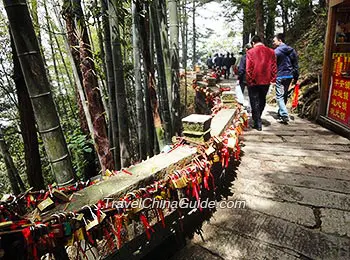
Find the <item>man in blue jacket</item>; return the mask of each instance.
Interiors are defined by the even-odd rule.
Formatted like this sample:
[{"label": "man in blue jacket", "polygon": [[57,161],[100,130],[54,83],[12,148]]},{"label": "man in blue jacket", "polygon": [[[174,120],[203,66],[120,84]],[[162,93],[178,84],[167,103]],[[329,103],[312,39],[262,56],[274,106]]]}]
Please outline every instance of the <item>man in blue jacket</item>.
[{"label": "man in blue jacket", "polygon": [[288,90],[290,85],[292,81],[297,82],[299,76],[298,67],[298,59],[296,51],[291,47],[284,43],[284,34],[280,33],[275,36],[273,40],[273,44],[275,48],[275,53],[277,57],[277,68],[276,91],[276,100],[279,107],[278,113],[284,123],[288,123],[289,119],[288,112],[286,106],[287,101],[288,97]]}]

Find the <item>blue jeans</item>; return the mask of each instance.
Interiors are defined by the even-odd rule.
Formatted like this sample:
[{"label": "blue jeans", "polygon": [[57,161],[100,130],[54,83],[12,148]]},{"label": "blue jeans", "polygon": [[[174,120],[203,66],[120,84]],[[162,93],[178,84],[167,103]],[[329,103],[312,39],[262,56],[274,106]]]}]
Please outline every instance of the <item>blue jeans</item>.
[{"label": "blue jeans", "polygon": [[276,83],[276,101],[278,105],[279,108],[278,111],[279,116],[284,117],[288,117],[288,112],[286,106],[287,101],[288,97],[288,91],[292,78],[277,78]]}]

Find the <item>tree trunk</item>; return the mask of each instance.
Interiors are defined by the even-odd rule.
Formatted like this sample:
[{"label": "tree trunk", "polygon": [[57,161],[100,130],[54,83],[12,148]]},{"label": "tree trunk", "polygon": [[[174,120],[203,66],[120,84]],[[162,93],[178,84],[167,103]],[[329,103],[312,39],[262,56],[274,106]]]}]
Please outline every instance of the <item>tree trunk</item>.
[{"label": "tree trunk", "polygon": [[110,25],[107,12],[108,12],[108,7],[107,0],[101,0],[102,16],[102,22],[104,34],[104,39],[105,55],[104,60],[106,64],[106,72],[107,82],[109,97],[108,102],[109,100],[110,118],[109,122],[110,126],[110,137],[111,147],[115,164],[115,167],[118,171],[121,167],[121,163],[120,152],[119,139],[118,116],[117,112],[116,93],[113,66],[112,51],[111,44]]},{"label": "tree trunk", "polygon": [[42,137],[47,154],[58,185],[63,186],[74,182],[75,178],[70,158],[53,99],[49,87],[49,82],[46,73],[42,57],[40,54],[38,43],[30,16],[28,8],[24,0],[17,0],[15,3],[10,0],[3,0],[6,11],[8,16],[12,34],[23,73],[37,122],[39,131]]},{"label": "tree trunk", "polygon": [[41,163],[39,148],[35,124],[35,119],[33,110],[27,88],[26,87],[23,75],[17,55],[13,40],[11,36],[11,42],[13,62],[14,66],[13,77],[14,80],[18,98],[21,134],[23,139],[24,145],[24,153],[26,168],[26,172],[28,180],[29,185],[35,190],[40,190],[45,188],[44,179],[42,174]]},{"label": "tree trunk", "polygon": [[264,11],[263,0],[255,0],[255,4],[256,22],[256,33],[261,39],[263,43],[265,41],[264,32]]},{"label": "tree trunk", "polygon": [[[80,0],[73,1],[71,6],[65,4],[65,8],[64,13],[72,12],[75,16],[78,25],[77,32],[79,42],[80,60],[80,68],[83,78],[83,85],[87,99],[89,111],[92,121],[95,134],[93,137],[95,142],[102,172],[105,172],[106,169],[114,169],[114,164],[107,135],[107,129],[104,114],[104,109],[99,89],[97,77],[90,45],[87,28],[85,24]],[[69,6],[74,9],[69,10]]]},{"label": "tree trunk", "polygon": [[185,83],[184,98],[184,112],[186,111],[187,105],[187,78],[186,74],[187,70],[187,49],[188,29],[188,22],[187,7],[186,9],[187,4],[187,0],[183,0],[182,7],[182,24],[181,29],[182,49],[182,66],[184,70],[185,77],[184,78]]},{"label": "tree trunk", "polygon": [[172,99],[171,97],[172,103],[171,109],[172,117],[172,125],[175,133],[179,136],[181,135],[181,131],[180,108],[180,97],[179,88],[180,84],[179,79],[180,79],[179,70],[179,33],[178,10],[178,0],[168,0],[169,9],[170,31],[170,39],[171,63],[172,75],[171,79],[172,95]]},{"label": "tree trunk", "polygon": [[249,44],[250,36],[250,30],[248,14],[249,10],[248,11],[247,7],[243,7],[243,31],[242,35],[243,39],[243,44],[242,49],[248,42]]},{"label": "tree trunk", "polygon": [[275,24],[276,12],[277,2],[274,0],[268,0],[267,3],[267,9],[268,9],[267,13],[267,17],[266,30],[265,35],[268,42],[268,46],[272,44],[272,40],[274,36],[275,32]]},{"label": "tree trunk", "polygon": [[21,191],[16,179],[16,174],[17,170],[15,166],[11,156],[8,150],[8,148],[6,142],[5,142],[1,127],[0,128],[0,149],[1,155],[4,159],[7,171],[8,176],[13,193],[17,195],[17,193],[18,195]]},{"label": "tree trunk", "polygon": [[192,58],[192,64],[193,70],[195,70],[195,66],[197,61],[196,58],[196,25],[195,21],[196,9],[195,0],[192,0],[192,25],[193,31],[192,48],[192,53],[193,51]]},{"label": "tree trunk", "polygon": [[285,34],[288,30],[289,29],[288,8],[286,4],[285,5],[285,0],[282,0],[278,3],[280,4],[282,15],[281,13],[282,19],[282,23],[283,33]]},{"label": "tree trunk", "polygon": [[[98,38],[99,49],[100,51],[98,56],[101,61],[102,65],[101,63],[103,69],[102,70],[98,70],[98,76],[100,80],[102,86],[100,91],[104,108],[105,108],[106,115],[108,119],[108,126],[109,124],[110,118],[109,111],[110,113],[109,104],[106,100],[108,95],[108,89],[106,88],[106,84],[107,70],[105,62],[103,62],[105,57],[104,44],[100,20],[98,16],[99,15],[101,14],[99,12],[98,15],[94,14],[93,13],[94,22],[96,26],[96,31]],[[96,8],[98,8],[98,4],[97,0],[95,0],[95,4]],[[91,42],[93,42],[91,37],[91,33],[89,29]]]},{"label": "tree trunk", "polygon": [[[154,70],[152,61],[151,57],[150,42],[150,36],[149,11],[149,7],[147,3],[144,3],[143,7],[144,15],[139,17],[139,23],[140,29],[139,29],[141,41],[141,47],[143,59],[144,75],[145,75],[144,80],[145,111],[146,126],[147,146],[147,155],[151,157],[158,152],[156,152],[155,145],[157,138],[155,138],[155,123],[159,121],[160,122],[159,114],[158,111],[154,111],[151,104],[159,104],[155,95],[156,100],[152,102],[150,94],[154,88]],[[161,127],[161,123],[156,127]]]},{"label": "tree trunk", "polygon": [[319,8],[326,8],[326,0],[319,0]]},{"label": "tree trunk", "polygon": [[120,38],[120,31],[118,17],[118,6],[120,6],[120,2],[116,1],[108,1],[108,8],[110,12],[110,28],[111,36],[112,54],[114,69],[114,74],[116,90],[116,98],[118,118],[119,136],[119,142],[121,158],[121,167],[126,167],[130,165],[130,159],[129,146],[130,144],[129,131],[127,103],[125,92],[124,72],[123,67],[122,54]]},{"label": "tree trunk", "polygon": [[165,70],[164,61],[161,43],[161,35],[160,35],[158,19],[156,10],[154,6],[154,2],[152,2],[150,6],[151,6],[151,17],[153,28],[154,37],[156,48],[158,68],[159,78],[159,100],[163,123],[164,133],[157,133],[158,137],[163,134],[164,134],[165,143],[160,143],[160,150],[167,144],[171,143],[171,119],[170,115],[168,98],[167,94]]},{"label": "tree trunk", "polygon": [[[73,15],[69,12],[62,13],[64,19],[66,23],[67,38],[68,44],[69,49],[67,49],[68,54],[70,52],[73,58],[74,63],[72,65],[74,64],[75,70],[73,67],[73,71],[76,70],[78,78],[76,78],[76,87],[78,87],[77,84],[82,84],[83,78],[80,68],[80,55],[79,51],[76,47],[79,43],[76,34],[76,30]],[[76,93],[76,97],[78,106],[79,122],[83,133],[87,135],[91,133],[93,137],[93,132],[89,131],[89,125],[88,127],[87,117],[83,107],[82,101],[77,89]],[[59,21],[59,17],[57,17]],[[78,81],[79,78],[79,83]]]},{"label": "tree trunk", "polygon": [[160,27],[161,42],[162,46],[164,62],[166,80],[169,105],[169,109],[171,109],[172,103],[172,86],[171,82],[172,78],[171,59],[171,53],[169,45],[168,34],[169,36],[168,29],[167,8],[167,1],[162,0],[158,0],[157,3],[157,10],[158,20]]},{"label": "tree trunk", "polygon": [[[95,147],[96,147],[94,136],[95,135],[91,118],[88,108],[85,96],[82,85],[82,76],[81,72],[79,68],[80,61],[79,52],[74,48],[78,43],[74,34],[74,27],[75,29],[73,18],[69,15],[64,17],[66,20],[66,24],[67,34],[62,33],[64,32],[62,23],[57,15],[58,11],[54,8],[57,17],[64,42],[66,51],[68,55],[70,62],[73,74],[75,81],[74,87],[78,108],[79,121],[82,132],[86,135],[86,139],[89,140],[91,139]],[[83,173],[86,180],[96,175],[95,153],[84,152],[84,158],[88,161],[83,171]],[[97,151],[97,148],[94,149]]]},{"label": "tree trunk", "polygon": [[[67,118],[68,115],[66,107],[68,107],[65,103],[65,98],[62,96],[64,95],[61,86],[61,84],[57,67],[55,53],[53,44],[53,39],[51,30],[50,21],[49,15],[46,3],[44,0],[44,6],[45,14],[47,29],[49,36],[49,42],[51,53],[56,79],[58,89],[58,93],[56,97],[57,101],[56,103],[58,112],[62,118],[64,114]],[[62,108],[63,112],[62,116],[60,108]],[[53,90],[53,85],[52,88]]]},{"label": "tree trunk", "polygon": [[[65,71],[65,75],[68,79],[69,84],[68,86],[72,87],[73,91],[73,94],[76,95],[76,89],[73,87],[74,85],[73,81],[71,77],[71,74],[67,67],[65,60],[63,56],[62,50],[59,43],[58,38],[56,33],[50,31],[53,35],[54,41],[55,39],[55,44],[56,44],[60,59],[64,67]],[[76,109],[72,103],[72,102],[71,98],[69,94],[69,90],[66,87],[65,80],[61,73],[61,77],[63,85],[64,92],[66,93],[66,99],[68,103],[71,110],[71,114],[70,116],[75,119],[76,119]],[[49,22],[53,31],[56,30],[57,30],[57,26],[53,23],[51,19],[49,19]]]},{"label": "tree trunk", "polygon": [[136,96],[136,100],[137,122],[137,128],[139,143],[138,141],[139,151],[139,156],[140,160],[146,159],[146,132],[144,131],[145,121],[145,112],[144,107],[142,86],[141,71],[140,63],[141,63],[140,55],[140,51],[141,44],[140,46],[139,20],[139,16],[141,12],[140,7],[138,2],[132,2],[133,31],[133,43],[134,65],[135,80]]},{"label": "tree trunk", "polygon": [[140,23],[140,30],[142,42],[142,50],[144,63],[144,69],[146,73],[145,85],[146,114],[146,118],[148,127],[148,132],[147,130],[149,140],[152,147],[151,152],[155,154],[159,153],[159,146],[164,143],[164,135],[159,135],[162,131],[162,124],[160,116],[159,108],[159,104],[156,93],[156,87],[154,65],[153,59],[154,54],[153,49],[153,33],[151,33],[152,27],[150,21],[150,4],[146,3],[144,5],[144,11],[145,17],[141,16]]},{"label": "tree trunk", "polygon": [[38,1],[36,0],[32,0],[30,1],[31,5],[31,13],[33,21],[34,29],[36,36],[38,40],[39,48],[41,52],[42,57],[49,82],[51,82],[49,71],[46,60],[43,46],[42,41],[39,19],[38,14]]}]

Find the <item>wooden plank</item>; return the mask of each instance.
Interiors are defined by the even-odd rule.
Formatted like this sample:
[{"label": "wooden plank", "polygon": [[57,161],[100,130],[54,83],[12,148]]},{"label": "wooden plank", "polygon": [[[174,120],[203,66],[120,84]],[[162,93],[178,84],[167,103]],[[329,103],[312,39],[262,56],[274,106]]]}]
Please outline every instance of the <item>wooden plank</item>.
[{"label": "wooden plank", "polygon": [[342,3],[346,1],[344,0],[330,0],[329,5],[329,7],[333,7]]},{"label": "wooden plank", "polygon": [[218,112],[212,120],[211,123],[211,136],[220,136],[226,129],[230,124],[230,122],[232,122],[237,111],[236,109],[223,109]]},{"label": "wooden plank", "polygon": [[326,31],[325,44],[324,63],[322,77],[321,95],[319,112],[319,116],[322,115],[326,115],[326,109],[328,100],[328,96],[330,80],[330,74],[332,70],[330,70],[331,63],[332,59],[331,57],[333,48],[333,44],[335,33],[335,8],[330,7],[328,11],[327,32]]},{"label": "wooden plank", "polygon": [[139,188],[144,187],[156,180],[161,179],[165,174],[177,169],[181,169],[190,162],[197,152],[195,148],[188,146],[181,146],[168,153],[162,153],[127,169],[132,175],[121,173],[104,181],[88,187],[80,191],[73,194],[72,201],[66,204],[59,205],[52,211],[50,213],[56,212],[64,209],[66,211],[75,211],[86,205],[96,204],[101,199],[112,197],[114,198],[123,196],[126,193]]}]

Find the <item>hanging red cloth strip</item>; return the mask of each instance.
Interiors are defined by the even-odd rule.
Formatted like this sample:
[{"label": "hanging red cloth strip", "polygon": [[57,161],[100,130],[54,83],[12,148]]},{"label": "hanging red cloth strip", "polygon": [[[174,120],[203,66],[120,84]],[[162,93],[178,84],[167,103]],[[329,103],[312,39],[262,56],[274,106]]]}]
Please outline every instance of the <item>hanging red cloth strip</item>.
[{"label": "hanging red cloth strip", "polygon": [[299,88],[299,84],[296,84],[294,88],[294,95],[292,103],[292,108],[296,108],[298,105]]},{"label": "hanging red cloth strip", "polygon": [[157,212],[161,220],[162,226],[164,229],[166,227],[165,222],[164,214],[161,208],[157,208]]},{"label": "hanging red cloth strip", "polygon": [[115,218],[115,223],[117,231],[118,247],[119,248],[120,248],[122,244],[121,235],[121,231],[123,223],[122,224],[123,220],[122,215],[117,215]]},{"label": "hanging red cloth strip", "polygon": [[28,248],[31,248],[32,252],[31,252],[32,254],[30,258],[31,259],[35,260],[39,260],[37,249],[34,243],[33,236],[32,238],[31,228],[29,227],[22,229],[22,233],[24,237],[27,244]]},{"label": "hanging red cloth strip", "polygon": [[150,226],[148,221],[146,217],[142,212],[140,215],[140,219],[142,222],[145,228],[147,239],[150,240],[151,236],[150,231],[155,232],[153,228]]}]

